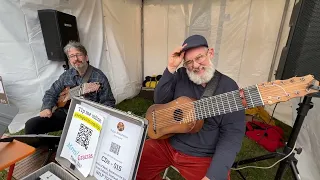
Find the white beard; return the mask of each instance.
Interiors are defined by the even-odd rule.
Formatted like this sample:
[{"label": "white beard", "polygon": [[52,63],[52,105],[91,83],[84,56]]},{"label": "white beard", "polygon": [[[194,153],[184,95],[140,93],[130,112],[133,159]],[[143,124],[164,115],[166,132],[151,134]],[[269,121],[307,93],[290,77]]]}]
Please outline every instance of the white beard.
[{"label": "white beard", "polygon": [[[207,83],[211,80],[213,76],[215,71],[215,68],[212,62],[211,65],[207,66],[200,66],[199,69],[195,69],[191,71],[187,70],[187,73],[190,80],[196,84],[200,85],[206,83]],[[204,68],[204,71],[202,75],[201,76],[196,74],[197,71],[202,68]]]}]

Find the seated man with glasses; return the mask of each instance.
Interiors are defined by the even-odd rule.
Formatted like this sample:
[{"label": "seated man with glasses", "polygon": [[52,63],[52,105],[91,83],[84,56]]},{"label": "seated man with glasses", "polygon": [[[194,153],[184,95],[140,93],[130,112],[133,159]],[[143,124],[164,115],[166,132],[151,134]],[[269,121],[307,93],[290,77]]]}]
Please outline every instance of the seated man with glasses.
[{"label": "seated man with glasses", "polygon": [[[204,123],[200,131],[196,133],[184,133],[176,134],[167,139],[149,139],[145,142],[137,175],[137,180],[161,180],[159,174],[169,166],[174,166],[186,180],[221,180],[230,179],[230,169],[235,159],[237,153],[239,152],[245,132],[245,114],[243,110],[221,115],[204,119]],[[216,71],[212,61],[214,54],[213,48],[209,48],[206,39],[202,36],[198,35],[194,35],[189,37],[184,41],[183,46],[176,48],[169,57],[167,67],[164,71],[163,75],[155,89],[154,94],[154,100],[156,104],[164,104],[172,101],[182,96],[186,96],[195,99],[200,99],[203,94],[208,83],[215,76],[220,77],[214,94],[216,95],[239,89],[237,83],[227,76]],[[183,60],[183,67],[178,68]]]},{"label": "seated man with glasses", "polygon": [[100,85],[100,90],[92,92],[84,95],[84,98],[88,99],[95,102],[109,106],[114,107],[115,101],[108,79],[102,71],[90,65],[87,53],[85,47],[78,42],[71,41],[64,47],[64,51],[67,56],[72,67],[64,72],[52,85],[51,88],[46,91],[42,101],[43,102],[39,116],[32,118],[26,122],[25,127],[25,134],[42,134],[54,131],[62,130],[65,122],[68,110],[68,107],[64,106],[57,109],[53,112],[53,108],[57,105],[59,94],[67,87],[71,88],[80,85],[88,69],[90,69],[89,73],[86,78],[88,83],[93,82],[98,82]]}]

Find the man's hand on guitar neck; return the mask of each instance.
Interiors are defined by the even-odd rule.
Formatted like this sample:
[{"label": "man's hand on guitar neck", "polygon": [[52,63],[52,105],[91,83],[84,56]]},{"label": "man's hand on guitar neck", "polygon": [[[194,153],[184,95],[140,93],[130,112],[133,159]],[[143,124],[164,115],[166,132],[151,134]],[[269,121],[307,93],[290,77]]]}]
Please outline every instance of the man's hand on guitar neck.
[{"label": "man's hand on guitar neck", "polygon": [[44,110],[40,112],[40,117],[45,117],[50,118],[52,115],[52,111],[49,109],[44,109]]}]

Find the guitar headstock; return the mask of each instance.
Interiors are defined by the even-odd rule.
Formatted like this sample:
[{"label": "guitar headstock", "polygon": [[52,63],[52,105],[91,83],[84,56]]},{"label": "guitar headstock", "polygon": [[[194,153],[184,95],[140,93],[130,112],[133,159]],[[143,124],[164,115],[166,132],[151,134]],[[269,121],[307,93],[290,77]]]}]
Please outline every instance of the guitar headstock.
[{"label": "guitar headstock", "polygon": [[100,87],[100,83],[98,82],[89,82],[91,83],[86,83],[82,84],[81,89],[81,94],[86,94],[91,92],[98,91]]},{"label": "guitar headstock", "polygon": [[319,92],[319,89],[317,89],[319,86],[319,81],[318,81],[311,75],[305,75],[307,76],[299,77],[293,77],[289,79],[283,80],[277,80],[270,82],[259,84],[257,84],[262,99],[264,103],[270,105],[275,103],[288,101],[288,100],[293,98],[300,97],[313,93]]}]

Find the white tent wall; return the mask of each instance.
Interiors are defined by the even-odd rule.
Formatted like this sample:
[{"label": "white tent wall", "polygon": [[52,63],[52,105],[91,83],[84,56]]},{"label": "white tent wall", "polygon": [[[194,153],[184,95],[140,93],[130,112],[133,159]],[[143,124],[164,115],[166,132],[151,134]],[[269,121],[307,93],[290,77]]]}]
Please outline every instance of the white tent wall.
[{"label": "white tent wall", "polygon": [[[301,174],[301,179],[306,180],[320,180],[320,150],[319,152],[320,146],[320,130],[319,132],[320,126],[320,98],[313,98],[312,101],[314,106],[308,113],[305,119],[299,135],[297,140],[296,147],[300,147],[303,149],[301,154],[296,156],[299,162],[298,161],[297,167]],[[298,108],[299,99],[294,99],[293,103],[292,101],[293,106],[292,110],[294,119],[297,115],[296,107]]]},{"label": "white tent wall", "polygon": [[[38,114],[42,103],[42,98],[45,92],[51,85],[64,71],[62,62],[56,62],[48,60],[45,49],[43,37],[37,12],[40,9],[54,9],[71,14],[76,16],[81,43],[87,48],[90,64],[102,70],[107,76],[110,82],[113,93],[118,103],[127,98],[132,97],[139,93],[141,82],[141,34],[140,30],[141,22],[141,2],[135,1],[127,5],[112,3],[116,1],[110,1],[107,5],[100,0],[61,0],[57,1],[45,0],[0,0],[0,75],[3,79],[5,88],[10,102],[19,107],[19,113],[8,127],[11,133],[16,132],[24,128],[24,123],[30,118]],[[126,32],[118,30],[126,27],[129,29]],[[125,13],[118,8],[122,8],[127,7]],[[103,18],[103,14],[108,15],[109,19]],[[128,36],[133,37],[127,42]]]},{"label": "white tent wall", "polygon": [[238,1],[224,0],[215,1],[209,0],[188,0],[190,1],[178,0],[173,1],[165,0],[145,0],[144,9],[144,76],[156,75],[162,74],[167,64],[168,54],[177,46],[181,45],[184,39],[188,36],[194,34],[202,34],[207,38],[209,45],[215,49],[215,53],[214,62],[219,70],[232,78],[239,83],[240,86],[246,86],[267,81],[278,34],[285,1],[271,0],[242,0]]},{"label": "white tent wall", "polygon": [[102,0],[103,6],[104,25],[106,54],[108,58],[101,58],[105,61],[101,61],[101,69],[108,69],[107,74],[113,80],[112,85],[112,89],[116,92],[114,95],[118,102],[120,102],[127,98],[131,98],[139,93],[142,85],[142,55],[141,46],[142,48],[141,39],[141,10],[142,4],[141,0],[130,0],[126,1],[114,0]]}]

